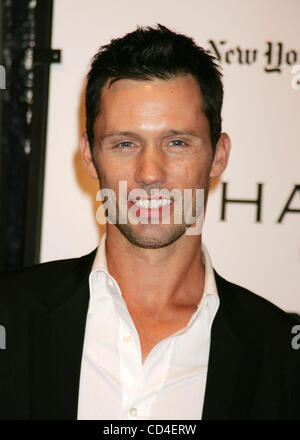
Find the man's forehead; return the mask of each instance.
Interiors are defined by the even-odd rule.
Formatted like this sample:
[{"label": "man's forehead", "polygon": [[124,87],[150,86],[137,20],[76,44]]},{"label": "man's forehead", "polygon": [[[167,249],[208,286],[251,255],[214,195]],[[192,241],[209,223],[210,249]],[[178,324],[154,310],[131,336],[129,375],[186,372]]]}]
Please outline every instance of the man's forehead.
[{"label": "man's forehead", "polygon": [[201,93],[199,85],[196,80],[194,76],[188,73],[180,73],[169,78],[165,79],[154,77],[138,79],[132,78],[116,78],[112,77],[108,79],[103,88],[102,94],[103,93],[115,92],[121,90],[128,90],[139,89],[149,93],[159,87],[162,88],[168,88],[172,93],[172,89],[186,88],[190,88],[197,89]]},{"label": "man's forehead", "polygon": [[153,131],[180,130],[189,130],[193,129],[195,125],[202,127],[205,113],[203,105],[203,101],[200,89],[192,75],[186,74],[174,77],[166,80],[157,78],[142,80],[137,80],[129,78],[124,78],[113,81],[107,83],[101,97],[99,112],[97,118],[97,128],[102,132],[107,132],[119,130],[130,130],[133,126]]}]

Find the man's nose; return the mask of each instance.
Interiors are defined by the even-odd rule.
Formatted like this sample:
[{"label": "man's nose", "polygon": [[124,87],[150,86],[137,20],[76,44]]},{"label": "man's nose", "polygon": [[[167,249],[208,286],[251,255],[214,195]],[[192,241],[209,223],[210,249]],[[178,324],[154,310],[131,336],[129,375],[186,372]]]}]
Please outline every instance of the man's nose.
[{"label": "man's nose", "polygon": [[139,155],[137,161],[137,166],[135,175],[135,179],[137,183],[148,185],[160,182],[160,183],[164,183],[166,179],[165,159],[163,154],[157,146],[153,145],[144,147],[143,151]]}]

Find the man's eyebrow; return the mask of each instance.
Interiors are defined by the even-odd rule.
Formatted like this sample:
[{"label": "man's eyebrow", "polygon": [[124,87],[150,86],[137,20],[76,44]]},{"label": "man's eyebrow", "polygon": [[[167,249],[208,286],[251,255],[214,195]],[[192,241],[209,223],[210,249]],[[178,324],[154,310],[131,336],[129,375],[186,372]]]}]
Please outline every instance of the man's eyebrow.
[{"label": "man's eyebrow", "polygon": [[164,132],[164,136],[183,135],[194,136],[199,137],[200,135],[196,131],[190,130],[170,130],[166,132]]},{"label": "man's eyebrow", "polygon": [[[181,136],[185,135],[189,136],[200,137],[199,133],[195,131],[191,130],[167,130],[169,131],[162,132],[160,136],[161,137],[174,136],[172,135]],[[131,131],[115,131],[113,132],[109,132],[105,133],[100,137],[102,140],[107,138],[114,137],[123,136],[138,137],[140,136],[136,133]]]},{"label": "man's eyebrow", "polygon": [[101,137],[100,135],[100,139],[104,139],[112,137],[123,136],[137,137],[137,134],[131,131],[113,131],[115,132],[110,132],[104,133]]}]

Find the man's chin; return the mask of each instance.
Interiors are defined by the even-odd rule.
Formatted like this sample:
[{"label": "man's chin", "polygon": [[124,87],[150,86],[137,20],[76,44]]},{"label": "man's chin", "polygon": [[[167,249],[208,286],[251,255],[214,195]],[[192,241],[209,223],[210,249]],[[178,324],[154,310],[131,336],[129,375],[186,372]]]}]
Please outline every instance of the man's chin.
[{"label": "man's chin", "polygon": [[141,228],[138,227],[142,225],[117,224],[115,225],[127,240],[134,245],[146,249],[157,249],[165,247],[171,244],[177,240],[183,235],[185,234],[186,229],[186,225],[181,225],[173,226],[173,229],[164,230],[157,225],[145,225]]}]

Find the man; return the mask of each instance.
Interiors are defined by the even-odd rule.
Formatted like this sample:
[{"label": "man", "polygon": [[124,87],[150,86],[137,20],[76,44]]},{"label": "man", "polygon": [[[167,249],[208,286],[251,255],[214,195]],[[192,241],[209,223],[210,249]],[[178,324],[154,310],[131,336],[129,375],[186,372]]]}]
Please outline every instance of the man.
[{"label": "man", "polygon": [[[38,265],[6,278],[1,285],[0,321],[6,328],[7,346],[1,353],[1,418],[102,419],[295,419],[300,417],[299,353],[291,346],[293,321],[287,314],[270,303],[243,288],[228,282],[215,272],[199,231],[194,230],[203,210],[197,206],[197,190],[204,190],[203,204],[205,209],[210,179],[221,175],[227,164],[230,151],[229,135],[221,132],[221,113],[223,93],[221,75],[212,57],[190,39],[159,25],[155,28],[141,28],[101,48],[94,58],[88,78],[86,94],[87,131],[82,136],[81,151],[88,174],[99,180],[100,187],[115,194],[115,213],[111,199],[106,205],[107,230],[97,250],[84,257]],[[177,223],[175,215],[179,205],[178,194],[184,196],[190,189],[189,214]],[[125,201],[121,193],[120,182],[126,183]],[[164,196],[157,196],[157,190],[165,190]],[[134,196],[134,190],[140,190],[139,196]]]}]

